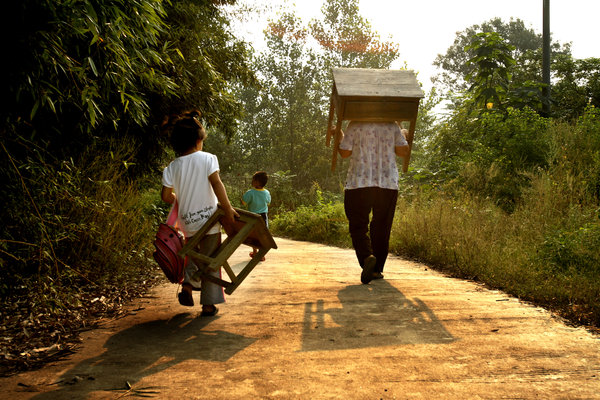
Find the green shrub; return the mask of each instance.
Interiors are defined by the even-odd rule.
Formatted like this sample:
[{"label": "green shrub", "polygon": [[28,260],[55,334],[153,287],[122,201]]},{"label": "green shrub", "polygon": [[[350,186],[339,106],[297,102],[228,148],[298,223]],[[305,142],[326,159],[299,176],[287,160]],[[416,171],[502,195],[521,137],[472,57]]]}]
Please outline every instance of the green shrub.
[{"label": "green shrub", "polygon": [[569,229],[558,229],[547,234],[544,241],[541,243],[538,256],[540,260],[546,261],[548,268],[553,272],[567,275],[578,274],[582,274],[592,276],[600,275],[600,224],[596,222],[590,222],[573,230]]},{"label": "green shrub", "polygon": [[574,127],[565,123],[557,124],[553,130],[552,164],[557,168],[568,171],[570,175],[574,176],[588,194],[594,197],[596,201],[600,203],[600,110],[590,105]]},{"label": "green shrub", "polygon": [[321,200],[315,205],[300,206],[293,211],[282,212],[275,216],[270,223],[270,229],[277,235],[298,240],[303,240],[342,246],[348,248],[351,244],[343,204],[339,202],[323,202],[319,190],[318,195]]},{"label": "green shrub", "polygon": [[0,340],[3,353],[0,357],[0,368],[28,368],[43,361],[47,355],[24,353],[27,349],[47,347],[56,344],[61,346],[74,340],[80,332],[101,317],[119,312],[124,302],[143,293],[163,276],[151,256],[151,245],[158,221],[163,219],[167,208],[161,205],[158,190],[148,190],[145,181],[132,182],[128,177],[132,148],[126,141],[114,141],[97,145],[76,159],[59,160],[31,142],[28,149],[13,142],[4,142],[1,175],[5,183],[3,187],[2,236],[0,243],[0,321],[5,330]]},{"label": "green shrub", "polygon": [[127,175],[133,149],[126,142],[115,142],[91,148],[76,160],[57,160],[42,150],[34,148],[25,159],[18,160],[4,147],[10,165],[3,172],[9,192],[3,217],[4,221],[1,260],[3,268],[0,278],[0,295],[5,296],[17,293],[19,287],[27,287],[29,291],[41,290],[48,285],[67,288],[64,292],[77,291],[77,287],[87,287],[136,279],[136,275],[148,269],[150,244],[156,225],[155,216],[148,213],[151,209],[138,184],[129,181]]}]

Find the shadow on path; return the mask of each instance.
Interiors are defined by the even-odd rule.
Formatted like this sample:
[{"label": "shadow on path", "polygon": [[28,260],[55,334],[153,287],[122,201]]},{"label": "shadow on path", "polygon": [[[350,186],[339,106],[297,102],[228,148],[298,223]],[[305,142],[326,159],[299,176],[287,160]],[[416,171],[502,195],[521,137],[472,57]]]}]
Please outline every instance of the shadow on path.
[{"label": "shadow on path", "polygon": [[223,331],[212,331],[204,329],[214,318],[197,318],[187,313],[183,313],[166,320],[156,320],[136,325],[117,333],[108,339],[104,346],[106,351],[98,356],[83,361],[64,374],[56,384],[59,388],[55,391],[38,395],[33,399],[50,399],[73,398],[74,394],[81,398],[94,391],[124,389],[128,383],[132,386],[143,378],[163,371],[174,365],[193,359],[223,362],[229,359],[241,350],[253,343],[255,339],[249,338]]},{"label": "shadow on path", "polygon": [[302,351],[333,350],[372,347],[406,344],[431,343],[449,343],[456,340],[446,329],[430,308],[418,298],[408,299],[397,289],[385,280],[377,280],[368,285],[351,285],[339,291],[338,296],[342,307],[325,308],[324,301],[306,303],[303,331]]}]

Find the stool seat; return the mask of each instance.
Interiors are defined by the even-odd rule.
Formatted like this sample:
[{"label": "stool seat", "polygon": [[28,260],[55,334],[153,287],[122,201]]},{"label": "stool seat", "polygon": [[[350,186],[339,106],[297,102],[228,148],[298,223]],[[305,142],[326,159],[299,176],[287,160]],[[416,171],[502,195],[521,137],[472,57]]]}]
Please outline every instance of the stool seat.
[{"label": "stool seat", "polygon": [[[278,248],[263,219],[259,214],[236,208],[235,209],[239,215],[233,223],[225,222],[223,218],[225,214],[219,203],[217,210],[198,232],[188,240],[178,254],[183,257],[190,257],[198,267],[202,278],[224,287],[225,293],[231,294],[249,274],[271,248]],[[198,244],[210,229],[217,223],[221,223],[226,233],[227,237],[211,257],[194,251]],[[246,266],[236,275],[227,261],[242,243],[258,249]],[[205,273],[210,270],[217,270],[222,267],[231,281],[224,280]]]}]

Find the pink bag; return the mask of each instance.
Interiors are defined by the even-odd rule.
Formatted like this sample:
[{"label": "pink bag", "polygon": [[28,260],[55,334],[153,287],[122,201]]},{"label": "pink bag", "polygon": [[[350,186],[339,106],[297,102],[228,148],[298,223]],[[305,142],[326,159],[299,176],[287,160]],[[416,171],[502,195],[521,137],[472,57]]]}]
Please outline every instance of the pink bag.
[{"label": "pink bag", "polygon": [[153,254],[154,258],[161,268],[171,283],[176,283],[180,284],[183,282],[186,260],[182,257],[178,255],[184,244],[184,239],[182,234],[175,227],[177,221],[178,211],[178,206],[176,201],[170,212],[166,222],[160,224],[155,238],[154,245],[156,249]]}]

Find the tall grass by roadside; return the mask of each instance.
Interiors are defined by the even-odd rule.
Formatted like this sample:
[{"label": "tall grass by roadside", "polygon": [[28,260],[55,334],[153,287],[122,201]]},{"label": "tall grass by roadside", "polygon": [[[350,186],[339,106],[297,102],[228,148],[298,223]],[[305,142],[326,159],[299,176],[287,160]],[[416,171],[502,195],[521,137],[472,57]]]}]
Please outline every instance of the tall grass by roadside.
[{"label": "tall grass by roadside", "polygon": [[[38,280],[49,279],[56,285],[92,285],[106,282],[115,283],[132,275],[134,270],[145,265],[148,260],[147,244],[154,232],[156,223],[152,215],[161,212],[157,194],[148,193],[140,184],[127,178],[127,170],[131,152],[126,143],[110,143],[100,148],[90,149],[77,160],[52,161],[51,156],[39,153],[37,160],[13,160],[15,174],[19,175],[19,184],[11,198],[9,207],[22,210],[19,214],[12,214],[11,229],[6,231],[3,256],[4,271],[10,271],[12,275],[8,281],[1,279],[3,294],[15,280]],[[29,285],[31,290],[35,290],[39,285]]]},{"label": "tall grass by roadside", "polygon": [[[489,201],[470,198],[448,199],[440,196],[433,199],[417,198],[410,202],[400,200],[392,236],[391,251],[421,260],[458,277],[478,280],[518,297],[555,310],[573,321],[600,326],[600,226],[592,208],[584,212],[572,210],[558,213],[554,207],[543,209],[537,200],[546,196],[561,196],[554,188],[551,192],[539,191],[549,187],[533,189],[525,205],[512,214],[506,214]],[[535,181],[545,179],[539,176]]]}]

